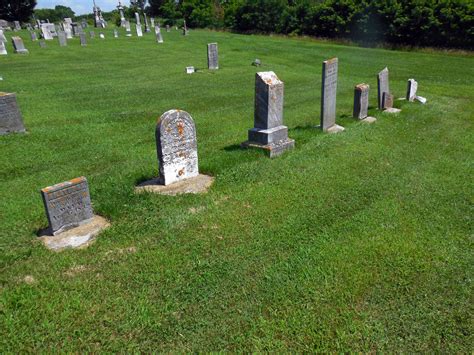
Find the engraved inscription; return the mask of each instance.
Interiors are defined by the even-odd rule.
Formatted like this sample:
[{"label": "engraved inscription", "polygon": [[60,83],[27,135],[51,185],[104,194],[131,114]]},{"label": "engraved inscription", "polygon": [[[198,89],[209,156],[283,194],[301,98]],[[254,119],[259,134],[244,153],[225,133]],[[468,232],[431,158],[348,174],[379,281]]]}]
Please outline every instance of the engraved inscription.
[{"label": "engraved inscription", "polygon": [[209,44],[208,45],[208,69],[213,70],[215,70],[219,68],[218,61],[218,50],[217,43],[211,43]]},{"label": "engraved inscription", "polygon": [[377,78],[378,84],[378,107],[379,109],[383,109],[383,97],[384,93],[390,94],[389,83],[389,73],[388,68],[385,68],[378,74]]},{"label": "engraved inscription", "polygon": [[338,58],[334,58],[323,62],[322,84],[321,107],[321,127],[324,131],[331,127],[335,124],[336,116],[336,98],[337,86],[338,64]]}]

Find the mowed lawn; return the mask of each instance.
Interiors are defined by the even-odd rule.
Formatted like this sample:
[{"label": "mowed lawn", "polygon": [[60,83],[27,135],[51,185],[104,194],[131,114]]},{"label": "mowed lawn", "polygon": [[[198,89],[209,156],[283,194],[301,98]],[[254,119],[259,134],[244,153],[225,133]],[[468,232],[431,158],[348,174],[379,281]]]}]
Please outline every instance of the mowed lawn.
[{"label": "mowed lawn", "polygon": [[[366,49],[309,40],[195,31],[185,38],[177,31],[162,34],[165,42],[159,46],[152,36],[113,39],[112,30],[106,30],[106,39],[89,39],[84,49],[76,38],[63,48],[51,40],[43,50],[22,31],[30,55],[16,55],[8,42],[9,56],[0,57],[0,91],[16,92],[28,134],[0,136],[0,352],[101,351],[296,351],[473,352],[473,176],[474,56],[468,55]],[[158,175],[154,127],[161,114],[176,107],[190,113],[197,125],[200,171],[217,177],[208,195],[166,196],[134,193],[135,184]],[[48,226],[39,189],[79,176],[87,176],[95,212],[113,224],[88,248],[57,253],[46,250],[36,237],[37,230]],[[297,147],[279,158],[269,159],[260,151],[239,149],[253,123],[255,72],[272,70],[285,82],[284,120]],[[337,120],[347,131],[329,136],[314,128],[319,122],[322,60],[339,57]],[[390,71],[390,88],[396,98],[405,96],[407,78],[419,81],[418,94],[428,99],[427,105],[397,101],[401,115],[382,114],[376,110],[376,74],[387,65]],[[370,113],[379,119],[374,125],[364,125],[352,120],[353,87],[362,82],[370,84]],[[219,42],[220,70],[207,71],[206,43]],[[194,65],[199,72],[186,76],[184,67]],[[263,62],[260,68],[250,66],[255,57]]]}]

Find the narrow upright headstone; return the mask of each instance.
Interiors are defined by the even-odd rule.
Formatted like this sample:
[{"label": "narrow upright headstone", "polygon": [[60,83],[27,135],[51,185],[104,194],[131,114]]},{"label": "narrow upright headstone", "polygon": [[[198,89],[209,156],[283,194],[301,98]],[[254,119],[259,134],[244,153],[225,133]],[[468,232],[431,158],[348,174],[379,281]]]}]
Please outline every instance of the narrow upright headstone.
[{"label": "narrow upright headstone", "polygon": [[41,39],[40,38],[39,43],[40,48],[46,48],[46,44],[45,40]]},{"label": "narrow upright headstone", "polygon": [[417,96],[417,92],[418,84],[416,80],[414,79],[409,79],[407,85],[407,92],[406,99],[411,102],[415,101],[415,100]]},{"label": "narrow upright headstone", "polygon": [[81,25],[82,29],[86,29],[88,26],[86,19],[82,19]]},{"label": "narrow upright headstone", "polygon": [[136,24],[139,25],[141,24],[140,19],[139,13],[135,12],[135,16]]},{"label": "narrow upright headstone", "polygon": [[377,75],[378,91],[378,107],[380,109],[384,109],[383,102],[384,93],[390,94],[389,83],[389,72],[387,67],[386,67]]},{"label": "narrow upright headstone", "polygon": [[132,35],[131,30],[131,26],[129,21],[127,20],[126,19],[125,24],[126,36],[129,37],[133,36]]},{"label": "narrow upright headstone", "polygon": [[159,26],[155,26],[155,30],[157,43],[163,43],[163,38],[161,32],[161,30]]},{"label": "narrow upright headstone", "polygon": [[148,19],[146,13],[143,14],[144,20],[145,31],[146,33],[151,32],[150,27],[148,21]]},{"label": "narrow upright headstone", "polygon": [[169,32],[170,32],[170,26],[168,25],[166,25],[166,31]]},{"label": "narrow upright headstone", "polygon": [[15,52],[16,53],[22,54],[26,54],[29,52],[24,46],[23,39],[22,41],[21,37],[14,36],[13,38],[12,36],[12,41]]},{"label": "narrow upright headstone", "polygon": [[320,127],[324,132],[335,133],[343,131],[344,128],[336,124],[336,97],[337,91],[338,69],[338,58],[333,58],[323,62],[322,69],[321,111],[321,120]]},{"label": "narrow upright headstone", "polygon": [[25,129],[20,111],[17,102],[16,95],[12,93],[8,93],[0,92],[0,135],[15,132],[25,132]]},{"label": "narrow upright headstone", "polygon": [[79,34],[80,40],[81,47],[82,46],[86,46],[87,44],[86,37],[85,33],[81,33]]},{"label": "narrow upright headstone", "polygon": [[184,20],[183,25],[183,35],[186,36],[188,35],[188,31],[186,23],[186,20]]},{"label": "narrow upright headstone", "polygon": [[90,31],[90,37],[91,39],[95,38],[95,32],[94,31]]},{"label": "narrow upright headstone", "polygon": [[41,193],[49,225],[49,232],[54,235],[88,222],[94,217],[90,197],[88,185],[87,181],[85,177],[80,177],[75,179],[41,189]]},{"label": "narrow upright headstone", "polygon": [[218,47],[217,43],[211,43],[207,45],[208,69],[212,70],[216,70],[219,69],[218,58]]},{"label": "narrow upright headstone", "polygon": [[8,53],[6,49],[5,44],[3,41],[0,41],[0,55],[7,55]]},{"label": "narrow upright headstone", "polygon": [[394,95],[384,92],[382,102],[383,100],[382,107],[385,110],[394,108],[393,107],[394,99]]},{"label": "narrow upright headstone", "polygon": [[150,18],[150,23],[152,28],[155,28],[155,18],[153,17]]},{"label": "narrow upright headstone", "polygon": [[140,24],[137,24],[136,27],[136,32],[138,37],[143,37],[143,35],[142,28]]},{"label": "narrow upright headstone", "polygon": [[59,31],[58,34],[58,39],[60,47],[67,46],[67,40],[65,32],[61,31]]},{"label": "narrow upright headstone", "polygon": [[262,72],[256,73],[255,88],[254,128],[248,130],[248,140],[241,145],[246,148],[251,147],[265,149],[271,158],[280,155],[285,151],[294,147],[295,141],[288,138],[288,128],[283,125],[283,111],[284,89],[284,83],[277,77],[275,72]]},{"label": "narrow upright headstone", "polygon": [[114,38],[118,38],[119,34],[118,36],[118,32],[115,28],[114,31]]},{"label": "narrow upright headstone", "polygon": [[2,42],[6,43],[7,41],[6,37],[5,37],[3,29],[0,29],[0,42]]},{"label": "narrow upright headstone", "polygon": [[30,33],[31,41],[36,41],[38,40],[37,35],[35,31],[31,31]]},{"label": "narrow upright headstone", "polygon": [[168,185],[182,180],[191,178],[199,175],[196,133],[195,125],[193,120],[187,112],[179,110],[170,110],[162,115],[156,127],[156,134],[157,152],[159,164],[159,180],[161,184]]},{"label": "narrow upright headstone", "polygon": [[366,118],[368,114],[369,90],[369,85],[365,84],[360,84],[355,87],[354,94],[354,98],[353,117],[358,119],[362,119]]},{"label": "narrow upright headstone", "polygon": [[22,30],[21,29],[21,26],[19,21],[14,21],[15,30],[18,31]]}]

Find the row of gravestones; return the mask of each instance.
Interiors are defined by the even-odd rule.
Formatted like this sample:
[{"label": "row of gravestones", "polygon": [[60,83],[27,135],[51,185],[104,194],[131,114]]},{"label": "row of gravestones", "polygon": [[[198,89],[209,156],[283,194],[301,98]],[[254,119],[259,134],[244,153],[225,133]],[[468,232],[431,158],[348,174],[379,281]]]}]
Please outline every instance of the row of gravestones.
[{"label": "row of gravestones", "polygon": [[[194,121],[187,112],[180,110],[169,110],[160,117],[155,131],[159,171],[159,177],[140,184],[135,188],[137,192],[146,191],[164,194],[197,193],[206,191],[214,181],[212,177],[199,174],[196,132]],[[81,177],[42,189],[41,191],[49,226],[42,239],[46,245],[52,249],[60,249],[87,243],[109,224],[99,216],[94,216],[86,177]],[[288,138],[288,128],[283,125],[283,108],[284,84],[274,72],[260,72],[256,74],[255,93],[254,127],[248,131],[248,141],[242,143],[243,148],[253,147],[263,149],[272,157],[278,156],[295,145],[295,140]],[[335,123],[338,59],[334,58],[323,63],[322,90],[321,127],[324,132],[338,132],[344,129]],[[0,94],[0,113],[16,125],[19,130],[24,131],[14,94]],[[367,119],[368,97],[369,85],[360,84],[355,87],[353,116],[358,119]],[[388,110],[393,97],[389,90],[388,68],[378,74],[378,96],[379,108]],[[417,82],[413,79],[409,79],[406,99],[412,101],[416,99]]]}]

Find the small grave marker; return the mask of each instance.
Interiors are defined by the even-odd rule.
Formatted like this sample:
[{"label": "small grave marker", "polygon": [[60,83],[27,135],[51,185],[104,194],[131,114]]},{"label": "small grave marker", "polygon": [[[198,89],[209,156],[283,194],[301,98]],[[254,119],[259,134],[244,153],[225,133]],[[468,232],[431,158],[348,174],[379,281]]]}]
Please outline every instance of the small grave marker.
[{"label": "small grave marker", "polygon": [[411,102],[415,101],[417,92],[418,84],[415,79],[409,79],[407,85],[407,92],[406,99]]},{"label": "small grave marker", "polygon": [[[12,93],[8,93],[0,92],[0,135],[6,134],[14,132],[25,132],[23,121],[17,102],[16,95]],[[0,48],[2,43],[0,42]]]},{"label": "small grave marker", "polygon": [[14,36],[13,38],[12,36],[12,41],[15,52],[16,53],[22,54],[26,54],[30,52],[24,47],[23,39],[22,41],[21,37]]},{"label": "small grave marker", "polygon": [[215,70],[219,69],[218,58],[218,47],[217,43],[211,43],[207,45],[208,65],[208,69],[211,70]]}]

